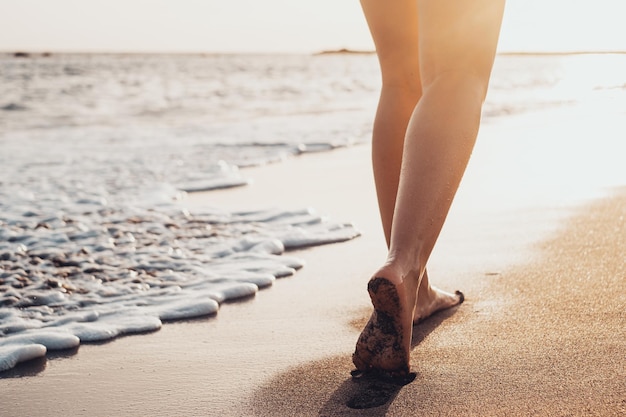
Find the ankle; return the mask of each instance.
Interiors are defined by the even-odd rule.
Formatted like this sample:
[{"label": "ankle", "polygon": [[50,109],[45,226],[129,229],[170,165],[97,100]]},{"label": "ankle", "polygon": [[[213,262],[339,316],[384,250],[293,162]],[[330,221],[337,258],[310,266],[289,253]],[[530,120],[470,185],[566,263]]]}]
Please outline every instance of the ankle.
[{"label": "ankle", "polygon": [[418,280],[424,273],[426,269],[425,267],[426,263],[419,255],[419,251],[398,250],[391,248],[386,259],[385,265],[397,271],[404,277],[417,277]]},{"label": "ankle", "polygon": [[387,260],[382,268],[380,268],[374,276],[382,276],[393,282],[417,285],[420,283],[420,278],[423,274],[423,269],[417,267],[416,266],[406,262],[402,262],[390,257]]}]

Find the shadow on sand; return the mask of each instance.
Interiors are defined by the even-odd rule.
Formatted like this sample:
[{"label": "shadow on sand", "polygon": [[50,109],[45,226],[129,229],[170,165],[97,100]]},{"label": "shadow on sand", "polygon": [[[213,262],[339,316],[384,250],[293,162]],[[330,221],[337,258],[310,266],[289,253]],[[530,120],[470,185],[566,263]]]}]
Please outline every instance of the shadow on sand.
[{"label": "shadow on sand", "polygon": [[[37,376],[45,371],[50,360],[66,359],[74,357],[78,353],[80,346],[85,346],[89,345],[94,346],[106,345],[124,337],[143,335],[147,335],[155,332],[161,329],[150,329],[145,331],[139,331],[131,333],[118,335],[109,339],[94,341],[81,342],[79,346],[72,348],[55,350],[49,349],[45,356],[22,362],[19,363],[14,367],[4,371],[0,371],[0,379],[13,378],[30,377]],[[162,320],[162,323],[185,323],[204,322],[215,318],[216,314],[182,319]],[[227,302],[229,303],[235,303],[248,301],[251,297],[247,297],[240,299]]]},{"label": "shadow on sand", "polygon": [[[350,372],[354,369],[350,355],[341,355],[312,362],[299,366],[279,375],[257,390],[251,404],[255,414],[260,416],[275,415],[310,416],[316,415],[325,417],[338,416],[383,416],[387,414],[388,409],[407,381],[393,381],[369,376],[351,377]],[[433,331],[447,319],[454,315],[458,307],[440,312],[415,326],[413,330],[412,349],[418,345]]]},{"label": "shadow on sand", "polygon": [[49,360],[58,359],[64,359],[72,357],[77,354],[79,347],[66,349],[50,351],[45,356],[17,364],[16,366],[0,373],[0,379],[28,377],[36,376],[45,370]]}]

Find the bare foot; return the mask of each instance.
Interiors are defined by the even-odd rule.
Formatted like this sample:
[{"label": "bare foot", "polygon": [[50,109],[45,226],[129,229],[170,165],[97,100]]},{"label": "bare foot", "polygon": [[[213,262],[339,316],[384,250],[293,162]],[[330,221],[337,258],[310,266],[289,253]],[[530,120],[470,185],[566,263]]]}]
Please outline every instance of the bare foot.
[{"label": "bare foot", "polygon": [[378,276],[369,281],[368,290],[374,309],[369,321],[358,339],[353,357],[353,362],[359,371],[381,371],[393,377],[406,376],[409,372],[409,360],[412,331],[413,310],[417,293],[416,288],[406,288],[413,283],[391,278],[385,278]]},{"label": "bare foot", "polygon": [[427,281],[423,279],[419,289],[414,314],[413,323],[417,324],[435,313],[452,307],[461,304],[464,300],[463,292],[457,291],[453,294],[429,285]]}]

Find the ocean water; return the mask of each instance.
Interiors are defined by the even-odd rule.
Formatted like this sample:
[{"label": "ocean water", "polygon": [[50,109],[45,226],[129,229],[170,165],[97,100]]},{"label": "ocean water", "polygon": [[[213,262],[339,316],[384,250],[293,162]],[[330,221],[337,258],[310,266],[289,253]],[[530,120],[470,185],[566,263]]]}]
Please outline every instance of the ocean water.
[{"label": "ocean water", "polygon": [[[50,351],[113,338],[119,335],[156,330],[166,321],[217,314],[224,301],[251,296],[304,266],[303,261],[288,255],[290,249],[340,242],[358,237],[359,231],[345,219],[334,219],[332,213],[316,213],[314,206],[291,211],[272,206],[272,201],[251,202],[238,213],[215,207],[192,213],[184,206],[187,193],[247,185],[246,167],[274,163],[306,153],[368,144],[380,85],[379,73],[375,55],[155,55],[73,54],[33,55],[22,59],[6,53],[0,59],[0,371]],[[485,122],[527,113],[572,112],[590,113],[623,112],[626,107],[626,54],[581,55],[501,55],[497,58],[483,117]]]}]

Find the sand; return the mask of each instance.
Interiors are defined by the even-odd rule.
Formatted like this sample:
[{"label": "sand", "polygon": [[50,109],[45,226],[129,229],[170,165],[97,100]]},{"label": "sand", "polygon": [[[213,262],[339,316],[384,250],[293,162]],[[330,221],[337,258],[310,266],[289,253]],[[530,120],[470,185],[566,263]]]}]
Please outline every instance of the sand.
[{"label": "sand", "polygon": [[[460,308],[434,317],[415,328],[412,367],[417,373],[416,381],[404,387],[390,387],[376,382],[352,380],[347,374],[352,368],[349,355],[345,354],[308,362],[275,376],[256,392],[252,407],[256,415],[323,416],[356,416],[545,415],[626,416],[626,189],[613,198],[587,206],[567,222],[565,229],[552,238],[540,244],[541,256],[529,264],[517,266],[485,277],[491,284],[478,293],[473,284],[466,285],[470,297]],[[372,396],[386,399],[385,405],[365,410],[352,410],[345,404],[367,405]]]},{"label": "sand", "polygon": [[[358,333],[371,311],[365,286],[371,272],[384,260],[385,252],[372,183],[367,145],[288,160],[282,163],[246,171],[255,182],[246,188],[191,195],[190,205],[248,209],[256,205],[300,208],[311,206],[337,220],[352,220],[363,234],[353,241],[289,253],[303,258],[308,264],[292,278],[281,279],[252,299],[223,306],[216,317],[167,325],[155,333],[120,338],[101,345],[81,345],[79,350],[19,367],[0,380],[0,416],[96,415],[101,416],[273,416],[544,415],[626,415],[626,265],[626,189],[594,187],[558,195],[559,183],[540,188],[548,166],[531,178],[515,168],[519,153],[491,157],[486,147],[504,132],[541,137],[556,126],[507,123],[483,127],[476,154],[430,263],[431,278],[444,289],[463,289],[467,301],[460,307],[438,315],[416,327],[411,365],[418,378],[400,389],[352,382],[350,358]],[[382,387],[387,401],[379,407],[356,411],[345,406],[348,401],[379,394]],[[295,179],[307,178],[304,186],[294,187]],[[498,187],[505,173],[510,187]],[[568,127],[571,133],[581,131],[581,125]]]}]

